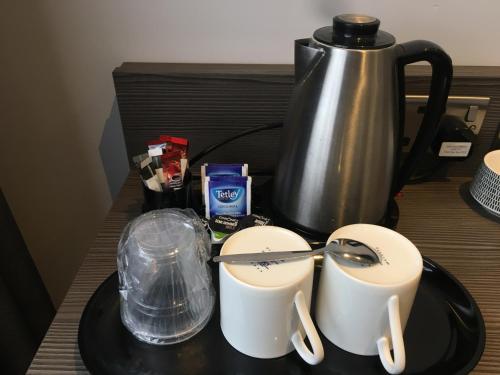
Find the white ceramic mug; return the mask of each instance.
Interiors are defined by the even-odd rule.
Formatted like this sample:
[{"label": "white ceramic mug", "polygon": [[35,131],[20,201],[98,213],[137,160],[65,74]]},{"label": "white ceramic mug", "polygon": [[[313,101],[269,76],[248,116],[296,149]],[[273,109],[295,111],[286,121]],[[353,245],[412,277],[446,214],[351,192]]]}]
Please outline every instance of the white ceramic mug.
[{"label": "white ceramic mug", "polygon": [[[318,363],[323,359],[324,353],[321,341],[309,313],[313,281],[314,263],[312,258],[291,262],[267,262],[248,264],[237,264],[219,263],[220,289],[221,329],[227,341],[237,350],[247,355],[258,358],[276,358],[287,354],[295,349],[306,362],[313,365]],[[236,233],[226,240],[221,250],[221,255],[236,254],[245,252],[299,250],[310,249],[308,243],[300,236],[286,229],[272,226],[260,226],[248,228]],[[306,334],[313,349],[312,353],[304,343],[304,333]]]},{"label": "white ceramic mug", "polygon": [[[318,291],[316,311],[316,320],[319,329],[332,343],[344,350],[360,355],[379,355],[384,368],[391,374],[401,373],[405,367],[405,352],[403,334],[418,286],[423,266],[422,258],[417,248],[406,238],[394,231],[380,226],[365,224],[355,224],[340,228],[331,235],[328,242],[338,238],[353,239],[364,243],[374,249],[381,259],[381,263],[370,267],[354,266],[335,261],[331,256],[325,256]],[[394,352],[394,357],[390,354],[391,347]]]}]

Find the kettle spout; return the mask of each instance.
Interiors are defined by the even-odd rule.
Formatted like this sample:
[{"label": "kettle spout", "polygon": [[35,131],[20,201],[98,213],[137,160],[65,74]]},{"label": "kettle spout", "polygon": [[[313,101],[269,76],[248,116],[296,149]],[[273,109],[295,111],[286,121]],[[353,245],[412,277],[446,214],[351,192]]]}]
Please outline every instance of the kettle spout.
[{"label": "kettle spout", "polygon": [[324,50],[311,46],[312,38],[307,38],[305,39],[301,39],[295,40],[295,83],[297,83],[303,79],[306,75],[313,67],[315,65],[314,62],[321,58],[324,54]]}]

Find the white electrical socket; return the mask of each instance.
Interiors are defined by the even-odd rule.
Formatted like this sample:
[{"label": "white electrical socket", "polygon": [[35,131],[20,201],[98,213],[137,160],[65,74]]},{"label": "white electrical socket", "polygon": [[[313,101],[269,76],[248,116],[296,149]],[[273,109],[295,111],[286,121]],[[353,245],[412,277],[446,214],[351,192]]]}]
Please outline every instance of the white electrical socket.
[{"label": "white electrical socket", "polygon": [[[490,97],[460,96],[449,96],[447,103],[446,114],[455,116],[461,119],[471,129],[474,134],[478,134],[483,123],[490,100]],[[410,143],[403,148],[403,151],[408,151],[412,145],[420,126],[427,101],[429,96],[421,95],[407,95],[405,109],[405,132],[404,136],[410,138]]]}]

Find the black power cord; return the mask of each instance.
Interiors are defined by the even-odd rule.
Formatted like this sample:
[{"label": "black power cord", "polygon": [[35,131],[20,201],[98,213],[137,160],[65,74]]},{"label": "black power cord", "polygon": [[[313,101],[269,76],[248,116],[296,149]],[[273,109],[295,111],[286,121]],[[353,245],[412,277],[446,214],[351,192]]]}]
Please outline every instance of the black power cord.
[{"label": "black power cord", "polygon": [[[205,156],[219,148],[235,140],[251,134],[257,133],[265,130],[269,130],[283,127],[283,122],[274,122],[255,127],[229,137],[215,144],[209,146],[204,149],[191,158],[188,165],[193,165]],[[434,160],[431,166],[417,170],[406,184],[416,184],[428,181],[433,175],[447,164],[447,160],[444,160]],[[269,174],[267,170],[265,174]]]},{"label": "black power cord", "polygon": [[430,181],[434,176],[437,172],[441,170],[447,165],[448,161],[444,160],[434,160],[432,166],[428,166],[426,169],[422,170],[422,168],[417,168],[417,170],[413,173],[411,178],[407,181],[406,185],[418,184]]},{"label": "black power cord", "polygon": [[204,149],[198,153],[189,160],[189,165],[193,165],[206,155],[223,146],[232,141],[245,136],[262,131],[271,129],[280,128],[283,126],[283,122],[273,122],[275,123],[270,123],[259,126],[249,129],[237,134],[227,138],[220,142],[212,145]]},{"label": "black power cord", "polygon": [[[437,175],[443,175],[445,168],[449,165],[451,161],[462,161],[468,158],[471,154],[474,142],[476,137],[472,131],[462,118],[452,115],[444,114],[441,119],[438,130],[430,147],[422,157],[407,184],[415,184],[429,181]],[[460,145],[465,148],[470,147],[464,155],[464,150],[453,155],[445,148],[442,156],[441,150],[446,143],[450,144],[450,142],[456,147]]]}]

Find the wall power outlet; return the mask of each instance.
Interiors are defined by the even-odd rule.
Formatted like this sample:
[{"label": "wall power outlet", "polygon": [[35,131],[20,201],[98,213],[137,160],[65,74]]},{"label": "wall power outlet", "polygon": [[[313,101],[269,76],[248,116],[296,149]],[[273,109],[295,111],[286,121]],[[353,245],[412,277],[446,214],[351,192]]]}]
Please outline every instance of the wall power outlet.
[{"label": "wall power outlet", "polygon": [[[486,114],[487,109],[490,101],[490,97],[462,96],[449,96],[447,104],[446,114],[455,116],[462,120],[476,135],[479,133]],[[403,148],[403,152],[408,152],[413,144],[415,138],[421,123],[427,102],[429,96],[421,95],[406,95],[405,117],[405,137],[407,141]]]}]

